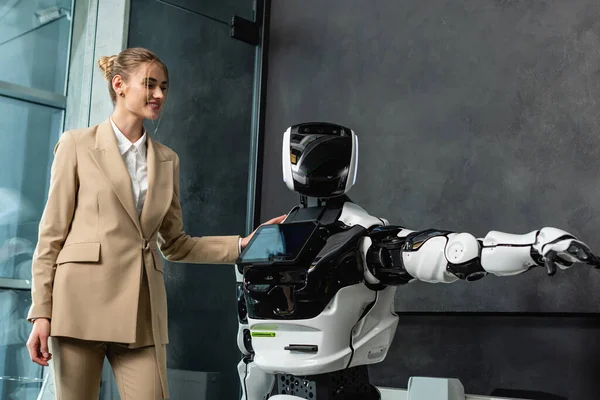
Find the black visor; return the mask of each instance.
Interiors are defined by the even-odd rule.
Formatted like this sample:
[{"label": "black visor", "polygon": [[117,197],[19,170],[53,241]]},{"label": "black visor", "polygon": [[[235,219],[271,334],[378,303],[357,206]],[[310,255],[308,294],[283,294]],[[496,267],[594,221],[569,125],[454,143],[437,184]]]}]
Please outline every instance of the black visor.
[{"label": "black visor", "polygon": [[292,177],[294,181],[294,190],[303,195],[314,197],[331,197],[343,194],[345,190],[351,165],[352,153],[352,136],[341,136],[329,134],[311,134],[293,133],[290,138],[290,153],[292,168]]}]

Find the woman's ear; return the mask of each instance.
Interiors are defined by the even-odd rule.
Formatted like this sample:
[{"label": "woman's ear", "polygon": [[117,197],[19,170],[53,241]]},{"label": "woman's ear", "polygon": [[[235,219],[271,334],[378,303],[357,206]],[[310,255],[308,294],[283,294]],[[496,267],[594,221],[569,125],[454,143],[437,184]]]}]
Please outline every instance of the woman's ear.
[{"label": "woman's ear", "polygon": [[113,89],[118,96],[122,96],[125,89],[125,85],[124,81],[120,75],[115,75],[112,80],[112,85]]}]

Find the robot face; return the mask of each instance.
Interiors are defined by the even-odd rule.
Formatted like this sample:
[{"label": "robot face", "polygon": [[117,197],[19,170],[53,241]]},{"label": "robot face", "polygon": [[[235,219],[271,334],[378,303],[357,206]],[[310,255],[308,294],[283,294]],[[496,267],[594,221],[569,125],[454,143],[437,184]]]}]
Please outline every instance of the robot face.
[{"label": "robot face", "polygon": [[355,182],[358,158],[358,138],[352,130],[339,125],[324,123],[303,123],[288,128],[284,135],[282,157],[282,164],[284,181],[290,189],[308,197],[325,198],[339,196],[348,192]]}]

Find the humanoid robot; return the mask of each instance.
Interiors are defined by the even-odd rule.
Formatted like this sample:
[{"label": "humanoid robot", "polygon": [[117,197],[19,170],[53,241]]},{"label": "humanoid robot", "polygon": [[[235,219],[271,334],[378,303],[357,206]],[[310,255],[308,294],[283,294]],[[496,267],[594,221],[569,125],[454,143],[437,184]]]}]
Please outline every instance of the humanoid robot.
[{"label": "humanoid robot", "polygon": [[469,234],[433,229],[418,231],[390,225],[387,220],[373,216],[345,196],[356,181],[358,157],[358,137],[352,130],[340,125],[325,123],[303,123],[289,127],[284,135],[282,157],[283,179],[287,187],[300,194],[300,203],[289,212],[283,224],[261,226],[237,260],[239,328],[238,345],[244,356],[238,366],[241,382],[243,400],[261,400],[306,399],[321,400],[380,399],[379,391],[369,381],[367,365],[384,361],[396,330],[399,318],[394,312],[394,295],[397,287],[415,280],[446,283],[462,280],[475,281],[489,274],[505,276],[523,273],[534,267],[546,267],[549,275],[580,262],[600,267],[600,259],[590,251],[588,246],[563,230],[547,227],[525,234],[514,234],[491,231],[482,239]]}]

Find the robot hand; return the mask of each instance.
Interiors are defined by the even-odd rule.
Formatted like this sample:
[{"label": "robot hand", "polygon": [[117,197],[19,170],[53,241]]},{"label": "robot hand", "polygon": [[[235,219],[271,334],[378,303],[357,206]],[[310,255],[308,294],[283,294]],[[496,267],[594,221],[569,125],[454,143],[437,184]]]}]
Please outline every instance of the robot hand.
[{"label": "robot hand", "polygon": [[554,228],[542,228],[536,239],[536,243],[532,246],[541,256],[541,260],[537,261],[544,264],[550,277],[557,272],[557,266],[562,269],[568,268],[577,262],[592,265],[596,268],[600,268],[600,258],[594,254],[586,244],[578,240],[572,235],[567,232]]}]

